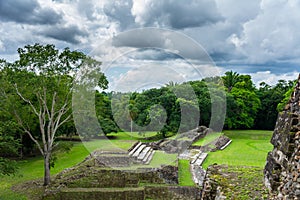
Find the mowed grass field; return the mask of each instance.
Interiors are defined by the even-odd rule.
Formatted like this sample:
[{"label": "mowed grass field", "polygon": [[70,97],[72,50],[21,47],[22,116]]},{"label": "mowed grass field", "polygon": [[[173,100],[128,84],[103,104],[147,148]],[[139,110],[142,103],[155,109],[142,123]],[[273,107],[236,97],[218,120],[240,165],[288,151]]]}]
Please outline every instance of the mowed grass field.
[{"label": "mowed grass field", "polygon": [[[273,148],[270,143],[270,139],[272,135],[272,131],[242,130],[236,130],[232,131],[224,131],[225,134],[232,139],[232,143],[223,151],[211,152],[204,163],[205,168],[211,164],[217,163],[218,164],[239,165],[264,167],[268,150],[269,151]],[[92,151],[99,148],[104,150],[121,149],[126,150],[141,137],[138,135],[130,135],[127,133],[119,133],[110,135],[115,137],[110,140],[98,140],[86,142],[75,142],[71,152],[60,154],[54,168],[50,170],[53,176],[64,169],[72,166],[80,162]],[[32,158],[18,162],[19,172],[14,176],[6,176],[0,177],[0,200],[15,200],[26,199],[26,197],[11,190],[11,187],[16,184],[43,177],[43,161],[41,156]],[[190,176],[190,173],[185,173],[187,163],[181,162],[180,165],[184,167],[180,170],[180,175],[183,185],[191,185],[191,177],[184,177],[184,173]],[[163,160],[159,158],[160,153],[156,155],[159,156],[153,159],[153,165]],[[147,133],[146,136],[153,136],[154,133]],[[211,139],[207,138],[205,142],[205,143]]]},{"label": "mowed grass field", "polygon": [[215,163],[220,164],[224,164],[238,166],[254,166],[262,168],[265,166],[266,161],[267,153],[272,150],[273,146],[270,142],[272,135],[272,131],[258,130],[228,130],[223,133],[233,141],[227,148],[222,151],[210,152],[208,156],[203,164],[203,167],[206,168],[210,165]]}]

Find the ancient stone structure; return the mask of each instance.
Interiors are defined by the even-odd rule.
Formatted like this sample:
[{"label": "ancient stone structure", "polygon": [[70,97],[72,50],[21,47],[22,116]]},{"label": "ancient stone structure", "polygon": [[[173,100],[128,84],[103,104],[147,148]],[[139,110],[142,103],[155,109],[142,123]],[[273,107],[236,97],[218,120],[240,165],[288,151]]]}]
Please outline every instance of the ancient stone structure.
[{"label": "ancient stone structure", "polygon": [[[198,149],[193,149],[191,145],[198,140],[213,132],[212,130],[204,126],[200,126],[199,128],[180,134],[174,139],[167,139],[151,143],[136,142],[133,146],[126,151],[113,152],[97,150],[93,152],[81,163],[71,168],[66,169],[56,176],[54,181],[47,189],[45,193],[44,199],[99,199],[103,200],[108,199],[169,199],[175,200],[186,199],[188,200],[201,199],[202,187],[206,176],[206,172],[201,166],[207,155],[208,154]],[[178,153],[179,158],[189,160],[192,174],[196,186],[179,186],[178,177],[178,163],[174,165],[163,165],[158,168],[152,168],[149,164],[158,149],[170,153]],[[224,137],[220,137],[208,144],[212,148],[217,150],[228,143],[229,138]]]},{"label": "ancient stone structure", "polygon": [[196,141],[200,139],[213,132],[213,130],[204,126],[199,126],[198,128],[176,135],[178,136],[174,139],[164,139],[150,144],[153,149],[161,150],[166,152],[169,153],[181,153],[185,151],[187,149]]},{"label": "ancient stone structure", "polygon": [[[127,155],[125,157],[123,152],[111,152],[95,151],[82,162],[74,167],[66,169],[57,175],[52,184],[47,187],[43,199],[51,200],[62,199],[99,199],[103,200],[116,199],[126,199],[131,200],[142,199],[185,199],[189,200],[200,199],[201,191],[200,187],[184,187],[178,185],[178,167],[169,165],[163,166],[156,168],[147,167],[147,165],[143,165],[134,169],[129,168],[121,169],[117,167],[112,168],[109,166],[118,166],[121,164],[130,162]],[[106,156],[111,155],[113,156],[110,161]]]},{"label": "ancient stone structure", "polygon": [[288,103],[284,109],[284,111],[279,114],[276,124],[271,142],[274,146],[273,151],[269,152],[264,172],[265,174],[265,183],[268,188],[273,199],[300,199],[300,74],[298,80],[298,81],[294,90]]},{"label": "ancient stone structure", "polygon": [[137,142],[128,150],[128,154],[132,161],[135,163],[149,164],[150,163],[152,159],[154,154],[155,154],[155,150],[153,150],[151,146],[150,146],[146,143]]},{"label": "ancient stone structure", "polygon": [[87,161],[94,160],[94,161],[98,166],[117,167],[127,167],[131,165],[132,163],[132,161],[127,153],[128,152],[121,152],[123,151],[115,152],[105,151],[99,150],[97,150],[93,152],[84,160]]}]

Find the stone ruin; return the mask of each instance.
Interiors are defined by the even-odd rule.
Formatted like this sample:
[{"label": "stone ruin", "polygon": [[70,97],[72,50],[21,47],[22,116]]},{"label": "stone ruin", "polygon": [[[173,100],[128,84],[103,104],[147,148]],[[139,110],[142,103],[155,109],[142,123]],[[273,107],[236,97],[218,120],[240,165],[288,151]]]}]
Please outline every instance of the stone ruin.
[{"label": "stone ruin", "polygon": [[113,165],[117,166],[123,163],[127,163],[129,159],[121,153],[116,153],[113,155],[117,158],[106,165],[107,160],[106,156],[111,154],[108,152],[98,152],[96,151],[85,159],[84,161],[73,167],[64,170],[56,176],[52,183],[46,189],[43,198],[45,200],[53,200],[62,199],[66,200],[70,199],[92,199],[99,200],[122,199],[133,200],[156,199],[172,199],[176,200],[185,199],[189,200],[200,199],[201,190],[197,187],[191,186],[178,186],[178,167],[166,165],[159,168],[142,168],[142,166],[135,169],[130,168],[126,169],[111,168],[110,166]]},{"label": "stone ruin", "polygon": [[219,137],[219,138],[204,146],[199,147],[201,146],[196,147],[191,145],[195,142],[214,132],[211,128],[207,128],[206,126],[199,126],[198,128],[176,135],[178,136],[174,139],[163,139],[159,141],[148,144],[154,149],[164,151],[168,153],[181,153],[187,149],[189,148],[190,149],[197,148],[204,152],[214,151],[218,150],[222,150],[222,149],[230,140],[229,138],[223,135]]},{"label": "stone ruin", "polygon": [[[202,163],[208,154],[192,146],[193,143],[209,134],[213,133],[213,130],[204,126],[199,126],[198,128],[179,134],[173,139],[165,139],[157,142],[147,143],[137,142],[127,151],[107,151],[97,150],[91,153],[84,161],[73,167],[66,169],[57,175],[52,183],[46,190],[43,199],[99,199],[103,200],[108,199],[178,199],[201,199],[202,187],[206,176],[206,172],[202,167]],[[175,166],[171,165],[164,165],[158,168],[153,168],[149,164],[157,150],[172,154],[178,154],[178,158],[190,160],[190,166],[195,186],[182,186],[178,185],[178,162]],[[218,138],[207,145],[216,149],[220,149],[228,144],[229,138],[223,137]],[[204,147],[207,151],[211,150]]]},{"label": "stone ruin", "polygon": [[265,176],[265,184],[268,188],[272,199],[300,199],[300,75],[299,73],[298,81],[289,101],[282,112],[279,114],[271,141],[274,147],[273,151],[269,152],[267,157],[267,161],[264,172]]}]

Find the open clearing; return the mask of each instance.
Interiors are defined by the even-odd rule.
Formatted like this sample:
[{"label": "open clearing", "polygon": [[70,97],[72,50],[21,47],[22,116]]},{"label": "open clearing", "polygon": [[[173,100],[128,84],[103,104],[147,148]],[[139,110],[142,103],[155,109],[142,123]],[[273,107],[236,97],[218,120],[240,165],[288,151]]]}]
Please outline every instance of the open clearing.
[{"label": "open clearing", "polygon": [[210,165],[215,163],[220,164],[224,164],[236,166],[254,166],[258,167],[263,168],[266,162],[267,152],[271,151],[273,147],[270,142],[271,137],[272,135],[272,131],[252,130],[236,130],[232,131],[228,130],[223,133],[233,141],[227,148],[222,151],[210,152],[208,156],[203,164],[203,167],[206,168]]},{"label": "open clearing", "polygon": [[[225,135],[232,139],[232,142],[224,151],[210,152],[204,163],[205,169],[209,165],[214,163],[241,166],[256,166],[262,168],[264,167],[266,160],[267,152],[271,150],[272,146],[270,143],[270,139],[272,135],[272,131],[250,130],[236,130],[232,131],[224,131]],[[125,133],[120,133],[112,135],[115,137],[109,141],[107,140],[98,140],[81,143],[82,142],[75,142],[71,152],[60,155],[54,167],[51,171],[53,175],[64,169],[72,166],[80,162],[89,154],[89,150],[91,151],[99,148],[108,150],[114,148],[128,149],[137,139],[137,137],[132,137]],[[26,197],[13,191],[10,189],[14,184],[21,183],[25,181],[40,178],[43,176],[43,161],[41,157],[33,158],[18,162],[20,170],[15,176],[6,176],[0,178],[0,200],[15,200],[26,199]],[[183,181],[182,185],[188,185],[192,184],[190,181],[190,177],[186,177],[186,179],[180,179]],[[187,169],[187,163],[183,163],[181,161],[180,165],[184,166],[180,173],[181,178],[183,175],[182,173]],[[158,156],[153,159],[154,165],[161,161],[159,157],[160,153],[156,155]]]}]

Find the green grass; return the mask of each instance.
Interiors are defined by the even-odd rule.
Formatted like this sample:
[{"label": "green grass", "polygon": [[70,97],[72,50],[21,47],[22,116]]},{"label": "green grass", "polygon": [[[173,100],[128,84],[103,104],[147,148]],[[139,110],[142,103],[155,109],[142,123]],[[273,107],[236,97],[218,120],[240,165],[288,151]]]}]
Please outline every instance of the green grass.
[{"label": "green grass", "polygon": [[232,143],[228,147],[222,151],[210,152],[202,166],[206,169],[210,165],[215,163],[219,164],[223,164],[239,166],[254,166],[258,167],[263,168],[266,162],[267,152],[272,150],[273,146],[269,143],[272,135],[272,131],[250,130],[235,130],[233,131],[224,131],[225,135],[232,139]]},{"label": "green grass", "polygon": [[113,136],[119,140],[143,140],[145,138],[152,137],[158,134],[156,133],[158,132],[144,132],[140,134],[141,133],[135,132],[120,132],[116,133],[111,133],[106,136]]},{"label": "green grass", "polygon": [[153,158],[149,164],[149,166],[154,167],[160,167],[160,165],[175,165],[176,163],[177,158],[177,154],[168,154],[162,151],[156,151],[153,157]]},{"label": "green grass", "polygon": [[199,140],[192,144],[195,146],[204,146],[213,141],[222,135],[224,134],[222,133],[212,133],[205,136],[205,137]]},{"label": "green grass", "polygon": [[192,179],[192,175],[190,171],[190,167],[189,160],[180,159],[178,162],[178,173],[179,185],[182,186],[194,186],[195,184],[193,180]]}]

